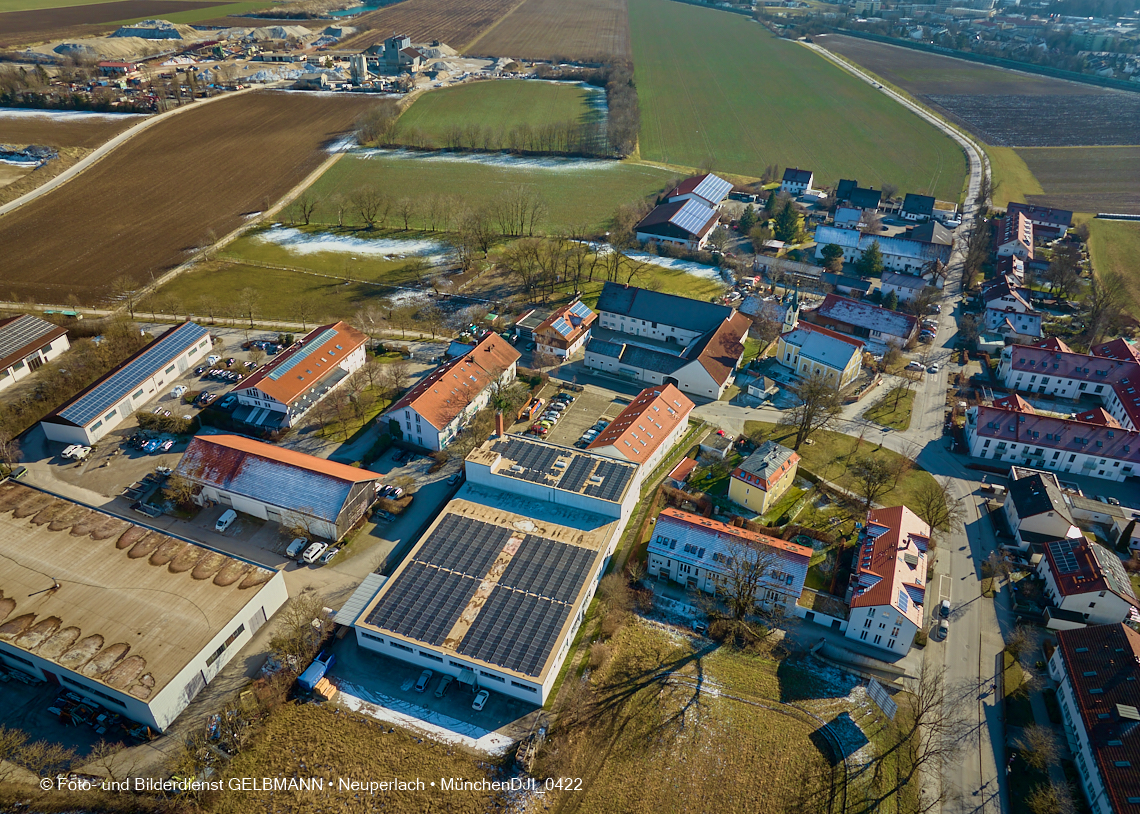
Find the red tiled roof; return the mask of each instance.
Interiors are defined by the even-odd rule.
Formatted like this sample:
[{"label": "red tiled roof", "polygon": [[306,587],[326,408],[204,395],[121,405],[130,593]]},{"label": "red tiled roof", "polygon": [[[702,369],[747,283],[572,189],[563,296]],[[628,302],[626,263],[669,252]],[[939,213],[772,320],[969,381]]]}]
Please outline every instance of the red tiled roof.
[{"label": "red tiled roof", "polygon": [[1140,346],[1130,343],[1123,338],[1118,338],[1096,346],[1091,349],[1092,354],[1100,358],[1132,360],[1140,363]]},{"label": "red tiled roof", "polygon": [[[1134,427],[1140,427],[1140,362],[1133,357],[1136,349],[1119,340],[1097,346],[1092,354],[1075,353],[1059,340],[1055,342],[1048,341],[1034,345],[1011,345],[1002,352],[1009,353],[1011,370],[1073,379],[1111,386]],[[1100,356],[1101,350],[1112,355]]]},{"label": "red tiled roof", "polygon": [[[906,506],[873,509],[868,514],[867,528],[859,550],[855,555],[857,584],[851,602],[851,607],[890,606],[906,617],[918,627],[922,628],[922,601],[925,595],[926,562],[925,553],[929,544],[930,527]],[[900,592],[906,596],[905,611],[900,600]],[[912,555],[913,565],[907,562],[906,555]]]},{"label": "red tiled roof", "polygon": [[721,323],[709,337],[707,342],[698,341],[697,345],[686,350],[686,358],[696,358],[717,384],[723,386],[735,369],[743,353],[743,340],[751,324],[747,316],[736,310],[730,318]]},{"label": "red tiled roof", "polygon": [[1108,413],[1101,407],[1097,407],[1077,414],[1076,413],[1075,420],[1087,423],[1100,425],[1115,428],[1122,428],[1121,423],[1114,417]]},{"label": "red tiled roof", "polygon": [[1015,393],[1010,395],[994,400],[993,405],[1000,408],[1022,413],[1035,414],[1036,410],[1024,399]]},{"label": "red tiled roof", "polygon": [[1110,591],[1134,606],[1138,604],[1127,575],[1115,553],[1082,537],[1049,542],[1044,547],[1044,556],[1060,594],[1065,597],[1105,591]]},{"label": "red tiled roof", "polygon": [[708,174],[702,174],[702,175],[691,177],[682,181],[665,196],[666,199],[678,196],[692,193],[700,183],[704,181],[708,176]]},{"label": "red tiled roof", "polygon": [[612,446],[625,458],[635,463],[639,463],[648,459],[677,427],[684,422],[695,405],[671,383],[663,386],[652,386],[642,391],[587,448],[592,450]]},{"label": "red tiled roof", "polygon": [[849,344],[858,349],[864,348],[865,344],[862,340],[852,337],[813,323],[805,322],[801,322],[797,324],[797,328],[810,332],[818,333],[843,342]]},{"label": "red tiled roof", "polygon": [[668,479],[680,482],[685,482],[697,467],[698,463],[695,459],[686,457],[681,460],[667,475]]},{"label": "red tiled roof", "polygon": [[[290,404],[335,370],[344,359],[367,342],[368,336],[343,322],[337,322],[316,328],[292,346],[273,357],[236,386],[233,390],[246,390],[255,388],[283,404]],[[274,376],[275,372],[289,366],[292,358],[304,353],[304,360],[295,364],[285,372]],[[311,343],[329,331],[333,331],[315,348]]]},{"label": "red tiled roof", "polygon": [[766,546],[781,552],[810,560],[812,548],[747,530],[695,514],[668,507],[659,512],[661,516],[667,516],[674,520],[702,527],[709,530],[737,538],[746,544]]},{"label": "red tiled roof", "polygon": [[995,222],[995,246],[999,247],[1016,242],[1026,248],[1026,259],[1032,259],[1034,255],[1033,250],[1033,226],[1030,220],[1020,213],[1011,213]]},{"label": "red tiled roof", "polygon": [[1044,448],[1099,455],[1097,456],[1140,463],[1140,433],[1041,414],[1026,414],[996,407],[978,406],[976,414],[976,432],[978,436],[1011,442],[1030,444]]},{"label": "red tiled roof", "polygon": [[1140,796],[1140,722],[1121,715],[1122,707],[1140,708],[1140,634],[1123,624],[1113,624],[1058,631],[1058,647],[1075,695],[1075,701],[1114,811],[1123,812],[1135,809],[1135,804],[1127,801]]},{"label": "red tiled roof", "polygon": [[411,408],[438,430],[443,429],[457,416],[487,387],[520,358],[519,352],[500,336],[491,332],[465,354],[441,365],[413,387],[389,409],[389,413],[407,407]]},{"label": "red tiled roof", "polygon": [[1057,337],[1048,337],[1033,345],[1035,348],[1064,353],[1072,353],[1071,349],[1064,341]]},{"label": "red tiled roof", "polygon": [[[557,309],[532,331],[535,336],[542,335],[553,340],[555,346],[567,347],[577,341],[590,327],[597,319],[597,315],[591,308],[586,318],[579,318],[575,315],[570,313],[571,309],[581,301],[575,301]],[[553,327],[554,322],[559,319],[563,319],[571,328],[570,334],[564,334]],[[552,345],[549,341],[543,344]]]}]

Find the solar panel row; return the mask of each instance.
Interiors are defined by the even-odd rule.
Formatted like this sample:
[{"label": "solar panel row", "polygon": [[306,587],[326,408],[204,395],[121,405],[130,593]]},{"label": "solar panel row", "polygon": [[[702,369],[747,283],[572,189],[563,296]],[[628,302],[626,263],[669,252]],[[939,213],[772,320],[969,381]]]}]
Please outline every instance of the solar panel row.
[{"label": "solar panel row", "polygon": [[480,580],[429,566],[413,561],[399,576],[396,582],[369,614],[367,623],[433,645],[441,644],[479,587]]},{"label": "solar panel row", "polygon": [[1072,544],[1066,541],[1057,541],[1050,544],[1054,558],[1057,562],[1058,568],[1061,574],[1075,573],[1079,568]]},{"label": "solar panel row", "polygon": [[569,308],[569,313],[584,319],[588,318],[592,313],[588,306],[579,301]]},{"label": "solar panel row", "polygon": [[461,654],[528,675],[538,676],[571,610],[571,605],[497,586],[468,632],[459,648]]},{"label": "solar panel row", "polygon": [[572,602],[576,597],[596,557],[596,551],[528,534],[516,554],[498,581],[500,585],[548,597],[563,602]]},{"label": "solar panel row", "polygon": [[680,210],[671,218],[671,222],[691,233],[697,233],[711,218],[715,216],[715,212],[704,205],[689,199]]},{"label": "solar panel row", "polygon": [[56,326],[38,318],[27,315],[20,315],[11,323],[0,330],[0,358],[8,356],[54,330]]},{"label": "solar panel row", "polygon": [[434,565],[482,579],[511,536],[512,530],[471,519],[449,514],[444,517],[415,555],[417,561]]},{"label": "solar panel row", "polygon": [[337,335],[336,329],[330,328],[322,332],[299,349],[272,371],[268,374],[268,378],[276,381],[307,358]]},{"label": "solar panel row", "polygon": [[552,323],[552,327],[563,336],[569,336],[573,329],[569,322],[560,317]]}]

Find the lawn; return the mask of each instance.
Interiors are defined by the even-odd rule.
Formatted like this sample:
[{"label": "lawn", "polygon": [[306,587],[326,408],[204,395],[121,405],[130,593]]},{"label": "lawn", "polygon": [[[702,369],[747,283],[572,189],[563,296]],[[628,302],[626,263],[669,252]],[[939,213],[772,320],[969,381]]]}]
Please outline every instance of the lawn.
[{"label": "lawn", "polygon": [[992,198],[994,206],[1001,208],[1012,202],[1026,203],[1026,195],[1044,195],[1044,190],[1023,159],[1014,148],[987,145],[985,149],[990,161],[994,189]]},{"label": "lawn", "polygon": [[880,425],[902,431],[909,428],[915,394],[908,389],[901,387],[891,391],[877,404],[866,411],[863,416],[866,419]]},{"label": "lawn", "polygon": [[813,169],[817,185],[834,185],[841,178],[857,178],[864,185],[896,184],[901,191],[933,195],[943,200],[958,201],[963,193],[966,165],[964,154],[953,140],[882,93],[801,45],[774,37],[759,25],[735,14],[663,0],[629,0],[636,77],[642,113],[640,148],[643,159],[760,177],[766,165],[796,166]]},{"label": "lawn", "polygon": [[[605,231],[617,207],[656,196],[678,177],[676,172],[632,162],[586,161],[563,159],[513,159],[497,156],[472,157],[443,154],[385,153],[346,156],[321,177],[313,187],[313,193],[326,199],[336,195],[347,197],[363,185],[372,185],[394,199],[412,195],[421,202],[440,196],[452,196],[451,208],[483,208],[503,193],[519,185],[534,189],[545,199],[549,211],[538,227],[548,232],[584,226],[591,232]],[[336,223],[336,213],[328,203],[316,210],[316,222]],[[427,217],[417,212],[411,223],[418,228],[425,225]],[[359,224],[355,213],[348,212],[345,222]]]},{"label": "lawn", "polygon": [[[860,444],[859,439],[837,432],[822,430],[816,432],[811,438],[814,444],[801,446],[797,453],[801,456],[801,468],[842,487],[854,490],[856,485],[848,469],[855,459],[868,454],[881,455],[893,462],[901,458],[899,454],[866,440]],[[932,480],[932,476],[924,470],[912,469],[901,480],[897,487],[879,500],[886,505],[913,504],[915,494],[922,484]],[[768,422],[745,421],[744,433],[749,436],[761,430],[772,440],[789,445],[794,439],[794,433]]]},{"label": "lawn", "polygon": [[509,132],[512,128],[569,122],[577,124],[598,120],[599,109],[589,103],[591,97],[605,97],[600,89],[591,90],[581,84],[515,80],[496,80],[470,83],[428,92],[418,98],[399,119],[396,141],[408,144],[403,135],[415,130],[426,138],[426,142],[416,139],[417,145],[447,147],[449,129],[477,127]]},{"label": "lawn", "polygon": [[1090,250],[1094,271],[1105,281],[1122,285],[1126,293],[1127,306],[1134,317],[1140,317],[1140,223],[1134,222],[1092,219],[1088,221],[1090,229]]}]

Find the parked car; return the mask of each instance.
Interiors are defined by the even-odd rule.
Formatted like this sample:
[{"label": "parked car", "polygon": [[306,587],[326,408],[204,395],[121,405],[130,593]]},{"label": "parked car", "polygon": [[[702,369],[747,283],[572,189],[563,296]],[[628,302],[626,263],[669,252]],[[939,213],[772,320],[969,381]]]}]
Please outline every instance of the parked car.
[{"label": "parked car", "polygon": [[531,342],[526,345],[526,350],[528,351],[532,351],[536,349],[537,348],[537,344],[535,342]]},{"label": "parked car", "polygon": [[286,556],[292,559],[296,559],[305,549],[310,542],[304,538],[295,538],[289,545],[286,550]]},{"label": "parked car", "polygon": [[215,527],[215,532],[219,533],[223,533],[228,530],[228,529],[237,518],[236,512],[232,509],[227,509],[219,518],[216,522]]},{"label": "parked car", "polygon": [[924,369],[923,365],[916,361],[912,361],[906,365],[906,369],[913,371],[923,371]]},{"label": "parked car", "polygon": [[172,398],[180,398],[186,393],[188,388],[183,385],[179,385],[172,389],[170,394]]},{"label": "parked car", "polygon": [[944,642],[948,637],[949,625],[947,619],[941,619],[938,625],[938,638]]},{"label": "parked car", "polygon": [[340,547],[329,547],[319,559],[319,565],[326,565],[330,563],[340,551]]},{"label": "parked car", "polygon": [[207,364],[211,366],[215,364],[222,358],[218,355],[214,354],[207,357]]},{"label": "parked car", "polygon": [[455,473],[447,478],[447,485],[454,485],[460,482],[463,478],[463,473],[459,472]]},{"label": "parked car", "polygon": [[158,450],[161,443],[158,439],[152,439],[145,442],[141,448],[141,451],[147,454],[153,454]]},{"label": "parked car", "polygon": [[442,698],[453,681],[453,677],[449,675],[442,676],[435,692],[435,698]]},{"label": "parked car", "polygon": [[71,458],[74,451],[79,445],[69,445],[62,450],[61,457],[69,459]]},{"label": "parked car", "polygon": [[433,676],[433,671],[429,669],[424,669],[420,675],[415,685],[416,692],[424,692],[426,689]]},{"label": "parked car", "polygon": [[327,543],[317,541],[310,544],[305,550],[301,556],[300,561],[309,564],[313,564],[329,547]]},{"label": "parked car", "polygon": [[927,372],[932,373],[937,373],[940,368],[939,363],[933,363],[928,369],[927,367]]},{"label": "parked car", "polygon": [[471,708],[479,712],[483,709],[489,698],[489,692],[486,690],[482,690],[476,695]]},{"label": "parked car", "polygon": [[208,368],[204,365],[197,367],[194,371],[194,375],[202,376]]},{"label": "parked car", "polygon": [[1110,505],[1117,506],[1121,506],[1121,502],[1117,499],[1113,497],[1108,497],[1108,501]]},{"label": "parked car", "polygon": [[222,408],[226,408],[233,404],[236,400],[236,396],[230,394],[225,397],[221,402],[219,406]]},{"label": "parked car", "polygon": [[14,470],[10,476],[12,479],[17,480],[23,479],[26,475],[28,471],[26,467],[20,466]]},{"label": "parked car", "polygon": [[948,617],[950,613],[951,606],[950,605],[950,601],[947,599],[942,601],[939,607],[940,614],[944,617]]}]

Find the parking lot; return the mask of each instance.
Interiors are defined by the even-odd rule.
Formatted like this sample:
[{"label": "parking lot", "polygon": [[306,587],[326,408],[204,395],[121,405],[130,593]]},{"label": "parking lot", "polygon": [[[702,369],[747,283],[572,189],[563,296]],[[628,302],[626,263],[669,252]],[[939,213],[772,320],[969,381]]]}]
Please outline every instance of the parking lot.
[{"label": "parking lot", "polygon": [[[553,443],[566,446],[573,446],[586,431],[601,419],[612,421],[629,403],[629,399],[615,398],[611,394],[587,385],[582,392],[564,391],[575,399],[562,413],[559,419],[544,437]],[[539,395],[548,402],[560,391],[557,386],[547,385]],[[515,433],[525,433],[534,422],[533,419],[515,424],[511,431]]]}]

